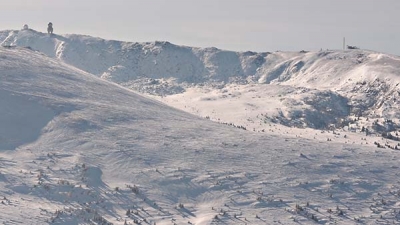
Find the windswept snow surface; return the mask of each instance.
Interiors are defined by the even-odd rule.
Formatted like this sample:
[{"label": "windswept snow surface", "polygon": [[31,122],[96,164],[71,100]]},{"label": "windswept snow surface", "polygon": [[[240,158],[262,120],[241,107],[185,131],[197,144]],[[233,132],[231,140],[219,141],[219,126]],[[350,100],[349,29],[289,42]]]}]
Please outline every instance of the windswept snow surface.
[{"label": "windswept snow surface", "polygon": [[[373,92],[379,90],[396,91],[396,57],[361,51],[369,57],[370,68],[359,75],[376,83],[361,83],[345,95],[340,94],[352,82],[329,78],[333,84],[329,88],[288,73],[291,79],[279,79],[284,72],[261,72],[262,66],[274,68],[279,60],[283,62],[298,57],[316,57],[319,53],[233,53],[212,48],[202,49],[176,46],[163,42],[138,44],[117,42],[76,35],[62,36],[50,36],[29,30],[0,32],[4,47],[0,47],[0,141],[0,222],[6,224],[176,224],[400,224],[399,151],[393,148],[399,143],[356,131],[352,132],[349,124],[339,131],[288,128],[273,123],[274,121],[293,126],[319,127],[333,116],[352,115],[348,96],[361,94],[364,87]],[[208,114],[220,124],[173,108],[101,78],[102,76],[128,87],[141,79],[149,81],[148,87],[170,90],[168,85],[174,84],[177,92],[171,92],[161,100],[191,112],[196,105],[184,105],[194,100],[199,110],[208,110],[215,106],[214,114]],[[189,68],[200,72],[193,62],[193,53],[203,55],[198,64],[204,65],[203,76],[180,72],[178,68]],[[305,120],[292,121],[290,111],[310,111]],[[256,133],[239,125],[247,117],[254,119]],[[150,64],[123,63],[121,56],[137,57]],[[259,67],[245,64],[251,57],[264,59]],[[358,52],[326,52],[327,56],[352,56]],[[242,79],[236,79],[231,72],[232,68],[244,70]],[[165,52],[169,47],[189,54],[184,56]],[[350,71],[352,63],[345,60],[340,68]],[[122,45],[129,53],[113,56]],[[308,61],[300,68],[317,71],[321,67],[306,66]],[[390,82],[381,77],[380,69],[387,71]],[[123,75],[124,81],[113,80],[114,74]],[[361,118],[354,122],[366,124],[374,122]],[[223,112],[229,112],[225,118],[218,118]],[[149,53],[134,53],[136,48]],[[231,67],[239,57],[240,65]],[[372,142],[380,142],[381,148],[376,147]],[[135,74],[131,71],[143,71],[144,74]],[[248,114],[239,110],[243,105]],[[222,62],[212,67],[210,62]],[[329,60],[322,56],[316,60]],[[93,58],[97,54],[104,59]],[[174,67],[180,62],[183,67]],[[384,60],[385,66],[378,60]]]}]

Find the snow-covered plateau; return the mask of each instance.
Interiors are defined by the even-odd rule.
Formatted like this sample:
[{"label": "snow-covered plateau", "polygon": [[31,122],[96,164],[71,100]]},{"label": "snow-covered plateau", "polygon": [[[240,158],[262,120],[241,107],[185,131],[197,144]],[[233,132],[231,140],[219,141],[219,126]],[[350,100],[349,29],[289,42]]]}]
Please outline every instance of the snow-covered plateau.
[{"label": "snow-covered plateau", "polygon": [[198,48],[174,45],[168,42],[128,43],[78,35],[49,35],[33,30],[8,30],[0,32],[0,218],[1,224],[155,224],[159,225],[188,224],[204,225],[209,224],[400,224],[399,137],[400,57],[367,50],[326,50],[314,52],[234,52],[211,48]]}]

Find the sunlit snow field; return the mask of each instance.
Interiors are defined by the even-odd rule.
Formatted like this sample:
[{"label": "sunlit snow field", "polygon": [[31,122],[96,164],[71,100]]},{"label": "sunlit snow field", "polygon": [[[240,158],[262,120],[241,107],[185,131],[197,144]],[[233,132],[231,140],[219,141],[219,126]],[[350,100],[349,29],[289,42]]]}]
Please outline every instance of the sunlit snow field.
[{"label": "sunlit snow field", "polygon": [[0,91],[0,223],[5,224],[234,224],[400,224],[399,141],[382,137],[382,132],[397,137],[399,65],[399,57],[364,50],[311,52],[238,53],[211,48],[204,49],[173,45],[167,42],[127,43],[77,35],[52,36],[31,30],[0,32]]}]

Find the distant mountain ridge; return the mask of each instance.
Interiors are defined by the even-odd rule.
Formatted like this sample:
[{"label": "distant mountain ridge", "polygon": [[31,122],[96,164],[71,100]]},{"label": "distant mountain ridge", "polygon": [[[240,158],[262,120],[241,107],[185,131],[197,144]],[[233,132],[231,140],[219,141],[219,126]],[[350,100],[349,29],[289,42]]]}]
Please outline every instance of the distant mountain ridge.
[{"label": "distant mountain ridge", "polygon": [[[231,81],[243,80],[247,82],[270,83],[296,83],[302,86],[313,86],[316,75],[325,80],[323,87],[342,84],[333,78],[338,74],[360,80],[379,78],[376,74],[354,70],[367,66],[372,68],[384,64],[386,71],[392,74],[400,74],[400,70],[397,66],[400,62],[400,57],[363,50],[331,51],[309,52],[304,51],[296,52],[267,52],[263,53],[249,52],[238,52],[222,50],[213,47],[207,48],[199,48],[175,45],[165,41],[160,41],[140,43],[115,41],[75,34],[67,35],[50,35],[32,30],[22,30],[18,31],[0,31],[0,45],[29,47],[44,53],[50,57],[54,57],[62,60],[67,63],[97,76],[102,76],[118,83],[125,82],[143,77],[155,79],[175,79],[179,82],[198,83],[213,81],[227,83]],[[392,67],[393,71],[387,71],[387,67]]]},{"label": "distant mountain ridge", "polygon": [[69,64],[98,76],[104,76],[118,82],[125,82],[137,78],[144,77],[156,79],[165,78],[175,78],[181,82],[187,82],[194,83],[203,82],[207,80],[224,81],[228,81],[230,77],[234,76],[243,77],[254,75],[258,67],[264,63],[264,57],[269,53],[255,53],[251,52],[239,53],[220,50],[216,48],[196,48],[174,45],[168,42],[154,41],[156,42],[137,43],[123,42],[107,40],[81,35],[50,35],[31,30],[22,30],[20,31],[4,31],[0,32],[0,44],[10,46],[26,46],[44,53],[50,57],[55,57],[60,59]]},{"label": "distant mountain ridge", "polygon": [[[167,96],[185,92],[188,87],[199,85],[205,85],[217,88],[221,88],[228,84],[269,84],[286,85],[301,89],[307,92],[318,90],[308,103],[313,104],[318,104],[322,92],[331,92],[326,96],[338,96],[323,100],[328,103],[324,108],[328,113],[326,117],[334,117],[335,126],[344,126],[338,124],[348,124],[349,118],[362,117],[390,121],[399,124],[396,118],[400,118],[399,101],[400,90],[398,86],[400,82],[400,57],[366,50],[338,50],[311,52],[302,51],[296,52],[267,52],[263,53],[249,52],[237,52],[222,50],[213,47],[209,48],[199,48],[175,45],[168,42],[160,41],[141,43],[114,41],[82,35],[49,35],[32,30],[0,31],[0,43],[4,46],[25,46],[41,52],[52,58],[57,58],[73,66],[102,78],[106,79],[138,91],[158,96]],[[304,112],[284,112],[287,118],[278,118],[280,122],[294,120],[290,115],[305,117]],[[318,106],[313,106],[313,111],[319,112]],[[340,109],[332,115],[328,112]],[[332,121],[321,126],[326,128]],[[342,99],[338,104],[335,99]]]}]

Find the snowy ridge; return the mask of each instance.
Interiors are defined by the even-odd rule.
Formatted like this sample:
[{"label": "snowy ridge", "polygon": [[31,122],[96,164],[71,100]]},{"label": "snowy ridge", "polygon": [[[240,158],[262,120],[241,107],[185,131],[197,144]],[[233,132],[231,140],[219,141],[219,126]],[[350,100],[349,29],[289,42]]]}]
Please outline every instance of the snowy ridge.
[{"label": "snowy ridge", "polygon": [[53,35],[50,36],[33,30],[22,30],[20,31],[4,31],[0,33],[0,42],[4,45],[12,45],[25,47],[29,47],[44,53],[50,57],[56,56],[60,59],[69,64],[98,76],[104,76],[118,83],[124,82],[143,77],[157,79],[165,78],[163,79],[173,78],[181,82],[196,83],[210,80],[223,81],[228,81],[231,76],[246,76],[253,75],[260,64],[263,63],[263,54],[251,53],[239,53],[221,50],[214,48],[201,49],[174,45],[168,42],[131,43],[105,40],[81,35],[63,35],[65,36]]},{"label": "snowy ridge", "polygon": [[[399,70],[397,66],[400,61],[400,57],[363,50],[304,52],[275,52],[271,53],[237,52],[227,51],[214,48],[197,48],[174,45],[168,42],[159,42],[135,43],[106,40],[82,35],[48,35],[32,30],[23,30],[19,31],[0,31],[0,41],[3,46],[16,46],[29,47],[44,53],[50,57],[56,57],[71,65],[98,76],[104,76],[116,82],[120,83],[143,77],[157,79],[166,79],[171,78],[175,79],[180,83],[185,82],[195,84],[214,81],[227,83],[239,79],[249,82],[254,81],[258,83],[274,83],[295,84],[302,86],[325,88],[338,88],[348,83],[353,83],[368,80],[388,78],[398,80]],[[380,70],[384,69],[385,75],[368,71],[375,68]],[[350,78],[354,82],[347,82]]]},{"label": "snowy ridge", "polygon": [[[281,52],[263,53],[226,51],[215,48],[197,48],[174,45],[168,42],[131,43],[108,40],[81,35],[48,35],[32,30],[0,31],[0,41],[3,46],[23,46],[32,48],[80,69],[134,90],[149,94],[168,104],[201,116],[228,123],[235,123],[252,130],[266,130],[263,124],[271,122],[293,127],[324,129],[366,129],[380,135],[393,135],[400,125],[399,103],[400,57],[364,50],[331,51],[309,52]],[[241,112],[239,116],[232,118],[224,117],[225,112],[215,108],[205,111],[214,104],[210,99],[225,99],[228,85],[238,85],[237,90],[249,90],[247,85],[255,85],[251,90],[260,93],[268,89],[274,89],[274,85],[284,85],[290,90],[278,95],[257,94],[257,98],[271,103],[269,108],[259,104],[250,115],[243,117],[247,112]],[[255,105],[252,94],[240,92],[232,95],[237,97],[244,96],[250,105]],[[203,95],[201,99],[192,98],[190,93]],[[236,105],[236,108],[243,109],[242,105]],[[198,109],[197,105],[202,105],[202,109]],[[230,99],[230,104],[237,102]],[[207,97],[208,92],[214,93]],[[208,91],[203,92],[205,86]],[[355,123],[355,118],[360,121]]]},{"label": "snowy ridge", "polygon": [[[390,148],[375,148],[373,141],[395,147],[397,142],[357,133],[289,129],[266,123],[271,132],[255,133],[209,121],[170,107],[135,93],[65,62],[77,60],[67,53],[67,43],[61,49],[54,39],[43,34],[35,43],[45,43],[46,48],[62,52],[61,59],[28,48],[18,47],[0,47],[0,120],[2,127],[0,134],[0,222],[6,224],[151,224],[165,225],[180,224],[343,224],[399,224],[400,184],[398,180],[398,151]],[[300,96],[313,107],[325,107],[324,101],[313,102],[315,97],[332,100],[342,106],[340,97],[333,94],[334,90],[328,90],[271,84],[266,85],[252,84],[243,85],[233,82],[220,86],[202,86],[184,87],[184,92],[165,97],[167,102],[187,97],[208,105],[230,106],[224,111],[230,118],[243,118],[243,113],[235,107],[245,104],[248,114],[259,112],[259,108],[274,110],[272,106],[264,107],[266,102],[274,106],[281,102],[281,114],[287,118],[285,107],[301,107],[294,98],[281,99],[285,96]],[[21,40],[7,33],[6,37],[10,46]],[[99,42],[104,40],[78,36],[80,40]],[[294,133],[299,136],[293,139],[278,133]],[[226,60],[231,61],[232,53],[228,53]],[[184,108],[185,101],[177,101]]]}]

